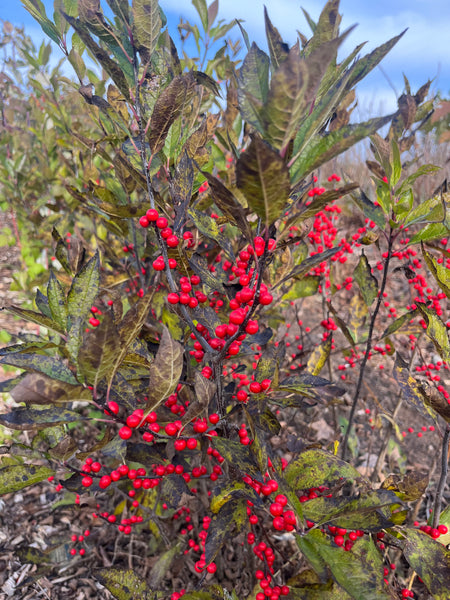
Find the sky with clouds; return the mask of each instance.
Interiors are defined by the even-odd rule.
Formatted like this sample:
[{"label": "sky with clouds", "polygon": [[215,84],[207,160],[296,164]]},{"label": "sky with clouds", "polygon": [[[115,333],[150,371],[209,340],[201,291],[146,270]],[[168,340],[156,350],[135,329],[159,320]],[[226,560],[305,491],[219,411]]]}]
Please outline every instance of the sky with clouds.
[{"label": "sky with clouds", "polygon": [[[441,91],[447,98],[450,94],[450,59],[449,50],[450,28],[450,2],[446,0],[380,0],[370,2],[366,0],[341,0],[340,12],[343,16],[341,32],[352,25],[358,24],[342,47],[342,57],[351,52],[360,42],[368,41],[362,52],[368,52],[407,28],[406,33],[381,63],[382,70],[377,68],[356,88],[361,110],[374,114],[395,108],[396,98],[403,90],[403,73],[409,78],[413,93],[429,78],[433,80],[432,91]],[[300,7],[308,11],[313,19],[317,20],[324,1],[312,0],[221,0],[219,7],[219,17],[228,20],[239,17],[252,40],[265,49],[263,6],[266,5],[272,22],[279,30],[286,42],[293,44],[296,40],[296,30],[300,31],[309,37],[310,31]],[[23,7],[20,0],[0,0],[0,18],[25,27],[35,43],[39,43],[44,37],[40,28]],[[180,15],[191,20],[197,15],[189,0],[160,0],[160,4],[168,18],[169,28],[175,38]],[[53,0],[43,0],[49,15],[53,13]],[[233,37],[239,36],[237,29]]]}]

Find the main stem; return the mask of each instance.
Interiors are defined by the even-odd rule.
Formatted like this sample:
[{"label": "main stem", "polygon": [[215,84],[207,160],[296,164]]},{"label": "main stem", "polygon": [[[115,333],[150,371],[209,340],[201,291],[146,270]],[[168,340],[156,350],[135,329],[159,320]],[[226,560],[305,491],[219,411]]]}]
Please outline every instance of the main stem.
[{"label": "main stem", "polygon": [[386,286],[389,266],[394,238],[392,228],[389,230],[387,257],[384,265],[382,281],[376,305],[371,318],[365,352],[361,364],[358,381],[353,399],[347,427],[343,443],[341,456],[344,461],[346,458],[349,438],[362,385],[367,363],[372,346],[372,341],[375,323],[380,309],[383,298],[383,294]]}]

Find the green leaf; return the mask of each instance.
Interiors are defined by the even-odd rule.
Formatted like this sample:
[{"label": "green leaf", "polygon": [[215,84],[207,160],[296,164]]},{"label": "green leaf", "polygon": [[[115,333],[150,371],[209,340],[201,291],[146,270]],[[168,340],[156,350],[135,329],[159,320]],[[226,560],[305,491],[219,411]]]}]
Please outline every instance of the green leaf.
[{"label": "green leaf", "polygon": [[278,348],[272,345],[268,346],[264,351],[259,359],[255,377],[257,381],[261,381],[265,379],[271,379],[273,387],[278,385],[278,372],[280,363],[282,360],[285,347],[283,344],[279,344]]},{"label": "green leaf", "polygon": [[375,205],[360,188],[359,191],[350,195],[352,199],[365,216],[378,225],[379,229],[384,229],[386,222],[385,217],[381,208],[381,207]]},{"label": "green leaf", "polygon": [[100,325],[91,330],[84,332],[82,343],[79,350],[77,361],[79,372],[85,379],[86,383],[90,384],[96,388],[99,382],[109,374],[115,363],[117,355],[120,351],[118,344],[118,332],[110,313],[106,311],[101,318]]},{"label": "green leaf", "polygon": [[221,508],[217,514],[213,515],[208,532],[205,545],[205,560],[207,565],[214,561],[221,548],[230,537],[232,531],[235,527],[240,534],[248,522],[247,509],[247,502],[243,499],[229,501]]},{"label": "green leaf", "polygon": [[145,410],[145,414],[149,413],[171,394],[175,391],[180,379],[183,367],[183,346],[172,339],[167,328],[163,326],[163,331],[157,353],[149,371],[150,379],[150,383],[147,406]]},{"label": "green leaf", "polygon": [[200,18],[204,31],[208,31],[208,10],[206,0],[192,0],[192,4],[195,8]]},{"label": "green leaf", "polygon": [[327,379],[307,373],[302,373],[298,375],[293,375],[288,377],[279,383],[276,389],[280,390],[293,391],[306,397],[318,400],[331,400],[344,394],[345,390],[333,384]]},{"label": "green leaf", "polygon": [[71,370],[60,360],[56,358],[40,354],[14,353],[16,354],[10,354],[0,360],[0,363],[15,366],[22,369],[34,371],[42,373],[54,379],[73,385],[79,385]]},{"label": "green leaf", "polygon": [[286,204],[290,194],[290,186],[288,170],[279,154],[260,138],[255,135],[246,151],[239,158],[236,165],[237,186],[246,196],[249,206],[262,220],[268,226],[279,218],[282,210]]},{"label": "green leaf", "polygon": [[0,469],[0,495],[12,493],[29,486],[40,482],[46,479],[50,476],[54,475],[54,471],[48,467],[33,465],[12,465]]},{"label": "green leaf", "polygon": [[32,322],[51,330],[63,336],[64,331],[57,322],[45,316],[38,312],[14,306],[9,306],[6,308],[0,310],[6,310],[16,315],[22,319]]},{"label": "green leaf", "polygon": [[266,6],[264,6],[264,10],[265,30],[273,69],[277,69],[283,61],[287,59],[289,54],[289,49],[288,44],[284,43],[278,30],[273,25],[269,18]]},{"label": "green leaf", "polygon": [[159,555],[157,560],[152,567],[149,576],[149,585],[152,590],[158,589],[165,576],[168,572],[176,556],[180,553],[182,543],[179,542]]},{"label": "green leaf", "polygon": [[133,342],[138,336],[148,315],[149,310],[154,297],[154,293],[147,293],[144,297],[139,299],[128,311],[118,325],[119,334],[118,347],[118,351],[108,379],[108,389],[111,389],[111,385],[116,374],[127,354],[129,348]]},{"label": "green leaf", "polygon": [[148,140],[153,155],[159,152],[163,147],[170,128],[174,121],[182,114],[183,110],[188,107],[195,93],[195,89],[196,81],[192,73],[185,73],[175,77],[161,93],[156,102],[151,116]]},{"label": "green leaf", "polygon": [[68,321],[68,337],[67,348],[72,358],[76,360],[81,343],[83,330],[92,305],[99,292],[100,274],[99,256],[97,251],[95,255],[88,261],[74,277],[67,297]]},{"label": "green leaf", "polygon": [[209,215],[203,212],[191,208],[187,211],[195,226],[204,236],[217,242],[221,248],[222,248],[229,259],[234,262],[235,258],[231,243],[225,232],[220,230],[224,228],[218,224],[216,219],[212,219]]},{"label": "green leaf", "polygon": [[156,47],[162,25],[159,7],[158,0],[133,0],[132,5],[132,10],[133,18],[132,29],[133,37],[136,42],[137,47],[145,63],[148,63]]},{"label": "green leaf", "polygon": [[410,226],[417,223],[426,223],[443,221],[445,217],[446,202],[440,196],[435,196],[421,203],[409,213],[404,222],[404,226]]},{"label": "green leaf", "polygon": [[41,1],[39,4],[30,0],[22,0],[24,7],[39,24],[46,35],[59,46],[61,40],[57,29],[53,23],[47,18],[46,12],[44,6]]},{"label": "green leaf", "polygon": [[448,298],[450,299],[450,270],[442,264],[438,263],[432,254],[427,251],[422,242],[421,246],[423,255],[429,269],[439,286]]},{"label": "green leaf", "polygon": [[392,172],[390,182],[391,187],[395,187],[400,179],[402,171],[402,165],[400,155],[399,147],[394,137],[391,142],[392,154]]},{"label": "green leaf", "polygon": [[414,309],[416,310],[409,311],[405,313],[400,317],[393,321],[386,329],[383,333],[381,337],[383,338],[387,337],[391,335],[401,328],[405,323],[409,323],[418,313],[418,309]]},{"label": "green leaf", "polygon": [[97,250],[95,255],[90,259],[74,277],[72,283],[71,287],[68,293],[68,316],[72,321],[79,317],[86,317],[89,313],[92,305],[99,291],[100,271],[99,255]]},{"label": "green leaf", "polygon": [[290,284],[287,292],[283,296],[284,301],[288,300],[292,300],[305,297],[312,296],[317,293],[321,280],[321,278],[317,276],[311,275],[304,275],[301,279]]},{"label": "green leaf", "polygon": [[132,570],[128,570],[109,567],[104,569],[96,570],[95,575],[96,579],[110,591],[117,600],[153,600],[155,597],[153,590],[149,588],[147,584],[143,578]]},{"label": "green leaf", "polygon": [[245,212],[241,204],[236,199],[233,194],[221,181],[211,174],[204,171],[201,173],[204,175],[208,182],[213,200],[221,211],[236,225],[250,243],[252,240],[251,228],[246,218]]},{"label": "green leaf", "polygon": [[409,528],[402,531],[406,537],[403,548],[403,555],[411,567],[423,581],[425,585],[435,600],[447,600],[450,587],[450,552],[441,544],[422,531],[413,528]]},{"label": "green leaf", "polygon": [[360,259],[353,273],[354,278],[360,289],[363,298],[367,306],[370,307],[372,303],[378,295],[378,279],[372,274],[372,270],[366,256],[365,255],[363,250]]},{"label": "green leaf", "polygon": [[67,306],[65,294],[61,285],[52,270],[50,272],[50,277],[47,288],[47,294],[48,302],[52,317],[64,331],[67,326]]},{"label": "green leaf", "polygon": [[428,174],[433,173],[441,169],[441,167],[430,164],[426,164],[419,167],[416,172],[409,176],[404,179],[399,188],[394,191],[397,196],[401,196],[407,189],[411,187],[414,183],[420,176]]},{"label": "green leaf", "polygon": [[82,420],[82,417],[76,412],[58,407],[40,410],[36,409],[20,408],[12,410],[8,413],[4,414],[0,414],[0,424],[11,429],[24,431],[33,429],[36,427],[41,429],[59,423],[67,423]]},{"label": "green leaf", "polygon": [[253,458],[245,447],[239,442],[216,436],[210,440],[215,449],[216,448],[229,464],[239,468],[244,473],[251,475],[256,475],[259,471],[257,466]]},{"label": "green leaf", "polygon": [[321,12],[318,22],[314,23],[309,15],[304,11],[303,11],[313,32],[313,36],[305,49],[305,53],[308,55],[328,42],[334,39],[338,33],[341,17],[338,12],[339,6],[339,0],[328,0]]},{"label": "green leaf", "polygon": [[318,376],[328,359],[330,355],[332,347],[332,339],[330,335],[326,340],[316,347],[310,355],[306,366],[306,370],[313,375]]},{"label": "green leaf", "polygon": [[278,150],[284,149],[294,135],[300,121],[303,117],[306,103],[305,95],[308,88],[308,71],[306,63],[293,49],[272,76],[266,105],[263,112],[265,129],[267,138],[271,145]]},{"label": "green leaf", "polygon": [[34,300],[37,307],[41,313],[45,316],[49,318],[53,318],[50,310],[49,303],[47,296],[44,294],[38,289],[36,292],[35,298]]},{"label": "green leaf", "polygon": [[238,481],[237,482],[233,482],[220,487],[219,489],[216,488],[213,495],[210,500],[210,509],[213,513],[217,513],[221,509],[223,505],[230,501],[233,498],[239,497],[243,497],[247,496],[248,486],[242,482]]},{"label": "green leaf", "polygon": [[[218,276],[218,273],[212,273],[209,269],[208,261],[200,254],[195,253],[188,259],[189,265],[196,275],[197,274],[201,279],[203,284],[210,288],[210,289],[224,294],[226,291],[224,285],[222,284],[226,282],[225,277]],[[214,318],[214,322],[218,321],[220,325],[220,320],[215,313],[209,315]],[[215,326],[210,330],[214,333]],[[208,323],[202,323],[207,326],[208,326]],[[196,311],[199,314],[198,312],[202,307]]]},{"label": "green leaf", "polygon": [[410,239],[410,245],[420,242],[424,242],[433,240],[441,238],[448,236],[449,228],[445,223],[432,223],[424,227],[418,232]]},{"label": "green leaf", "polygon": [[[120,91],[127,100],[131,100],[129,90],[130,86],[125,75],[121,65],[119,66],[118,61],[111,58],[108,51],[97,44],[91,36],[87,26],[78,19],[71,17],[63,12],[64,17],[77,33],[85,45],[92,53],[111,78]],[[127,67],[127,71],[131,66],[129,63],[122,61],[123,65]]]},{"label": "green leaf", "polygon": [[433,343],[437,351],[444,360],[450,361],[450,344],[446,327],[441,319],[433,309],[429,308],[423,303],[419,302],[416,305],[427,324],[426,333]]},{"label": "green leaf", "polygon": [[286,281],[291,279],[295,277],[300,277],[308,273],[313,268],[323,262],[328,260],[338,252],[342,248],[338,247],[328,249],[321,253],[317,254],[302,261],[300,264],[293,268],[291,272],[278,282],[275,287],[277,287]]},{"label": "green leaf", "polygon": [[251,47],[247,54],[239,71],[237,92],[239,105],[239,109],[243,119],[252,125],[261,133],[263,133],[262,116],[262,108],[267,99],[269,87],[269,67],[270,63],[268,55],[260,49],[254,41]]},{"label": "green leaf", "polygon": [[352,88],[368,74],[384,57],[394,46],[406,32],[406,28],[404,31],[378,47],[370,53],[357,60],[350,70],[350,76],[346,84],[346,90],[350,90]]},{"label": "green leaf", "polygon": [[394,368],[393,374],[400,387],[407,402],[416,408],[423,416],[430,417],[436,422],[436,413],[424,402],[424,398],[421,387],[417,380],[411,376],[408,365],[399,353],[397,353]]},{"label": "green leaf", "polygon": [[307,149],[290,161],[290,171],[291,181],[295,182],[305,177],[320,166],[337,156],[355,144],[376,131],[392,120],[393,115],[388,115],[384,117],[377,117],[361,123],[348,125],[334,131],[329,132],[322,135],[318,135],[309,142]]},{"label": "green leaf", "polygon": [[303,509],[304,517],[319,525],[330,523],[339,527],[351,529],[362,529],[366,531],[376,532],[384,528],[390,527],[395,523],[392,519],[392,508],[397,509],[400,501],[394,492],[386,489],[366,491],[356,497],[337,497],[329,498],[322,496],[304,503]]},{"label": "green leaf", "polygon": [[330,570],[334,580],[355,600],[391,600],[393,596],[387,591],[383,575],[383,560],[372,539],[366,537],[358,539],[350,551],[346,551],[337,548],[319,529],[310,530],[305,537],[296,536],[298,545],[308,558],[312,555],[313,559],[312,565],[315,569],[318,562],[322,574],[326,565]]},{"label": "green leaf", "polygon": [[330,453],[320,450],[307,450],[291,461],[285,471],[285,477],[286,481],[294,490],[305,489],[315,486],[314,481],[319,485],[326,485],[337,481],[341,478],[354,480],[359,479],[361,475],[354,467]]}]

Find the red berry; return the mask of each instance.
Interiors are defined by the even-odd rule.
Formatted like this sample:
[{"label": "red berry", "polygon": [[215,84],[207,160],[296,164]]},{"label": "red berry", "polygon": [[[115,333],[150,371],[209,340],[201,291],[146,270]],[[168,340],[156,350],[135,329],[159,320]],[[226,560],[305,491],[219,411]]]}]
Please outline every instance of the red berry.
[{"label": "red berry", "polygon": [[175,450],[179,451],[183,451],[186,447],[186,441],[182,439],[176,439],[174,443]]},{"label": "red berry", "polygon": [[343,546],[344,542],[344,537],[341,535],[337,535],[334,537],[334,541],[337,546]]},{"label": "red berry", "polygon": [[250,334],[251,335],[255,334],[258,332],[259,328],[258,322],[254,320],[249,320],[245,328],[246,333]]},{"label": "red berry", "polygon": [[119,406],[116,402],[112,401],[109,401],[107,405],[108,408],[110,412],[117,415],[119,411]]},{"label": "red berry", "polygon": [[147,209],[146,215],[147,219],[152,222],[157,220],[159,216],[159,214],[157,210],[155,209],[149,209],[148,211]]},{"label": "red berry", "polygon": [[283,517],[281,516],[276,516],[273,520],[273,526],[276,530],[280,531],[284,530],[285,526],[285,522]]},{"label": "red berry", "polygon": [[216,424],[219,422],[220,418],[220,416],[216,413],[214,413],[209,416],[209,420],[211,424]]},{"label": "red berry", "polygon": [[135,414],[131,414],[133,415],[128,416],[126,422],[128,427],[132,428],[136,428],[140,423],[142,419],[142,418]]},{"label": "red berry", "polygon": [[169,293],[167,297],[168,302],[171,304],[176,304],[178,303],[180,299],[178,294],[176,293]]},{"label": "red berry", "polygon": [[127,426],[123,426],[119,431],[119,437],[120,437],[125,440],[129,439],[132,435],[132,430]]},{"label": "red berry", "polygon": [[139,224],[144,228],[146,228],[148,227],[150,222],[149,221],[148,217],[145,215],[143,216],[141,216],[139,220]]},{"label": "red berry", "polygon": [[93,481],[93,480],[90,476],[86,476],[82,478],[82,482],[81,482],[84,487],[89,487],[92,485]]},{"label": "red berry", "polygon": [[268,292],[265,292],[261,294],[259,298],[259,303],[262,305],[267,305],[271,304],[273,300],[273,296]]},{"label": "red berry", "polygon": [[164,259],[160,256],[152,263],[153,269],[157,271],[163,271],[165,267]]},{"label": "red berry", "polygon": [[241,309],[236,309],[231,312],[229,318],[230,323],[237,325],[238,325],[242,324],[245,318],[245,312]]},{"label": "red berry", "polygon": [[255,381],[250,383],[249,389],[251,392],[256,394],[261,392],[262,390],[261,384],[258,382]]},{"label": "red berry", "polygon": [[98,327],[96,326],[100,325],[100,321],[95,317],[91,317],[89,320],[90,325],[94,327]]},{"label": "red berry", "polygon": [[269,510],[273,517],[274,516],[279,516],[283,514],[283,507],[280,503],[276,502],[272,503]]},{"label": "red berry", "polygon": [[243,390],[239,390],[236,395],[237,399],[240,401],[244,402],[247,400],[248,396],[247,392]]},{"label": "red berry", "polygon": [[193,438],[189,438],[186,443],[188,449],[192,449],[190,450],[196,449],[197,445],[197,439]]},{"label": "red berry", "polygon": [[106,475],[100,478],[99,485],[100,488],[105,489],[111,484],[112,480],[110,476]]},{"label": "red berry", "polygon": [[168,423],[165,427],[165,431],[167,435],[172,436],[176,435],[178,431],[178,428],[176,424],[174,423]]},{"label": "red berry", "polygon": [[167,227],[168,223],[167,219],[164,217],[158,217],[156,220],[156,224],[159,229],[163,229]]},{"label": "red berry", "polygon": [[166,240],[166,242],[167,246],[171,248],[175,248],[178,246],[179,242],[179,240],[177,236],[175,235],[170,235]]}]

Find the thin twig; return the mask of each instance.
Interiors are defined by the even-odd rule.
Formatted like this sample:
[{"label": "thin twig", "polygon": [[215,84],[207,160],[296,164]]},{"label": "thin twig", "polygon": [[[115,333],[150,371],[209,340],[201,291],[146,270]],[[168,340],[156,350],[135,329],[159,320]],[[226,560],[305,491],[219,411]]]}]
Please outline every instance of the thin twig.
[{"label": "thin twig", "polygon": [[371,318],[365,352],[361,363],[357,385],[353,399],[347,427],[342,449],[341,457],[345,460],[347,452],[349,438],[362,385],[364,377],[366,365],[369,358],[369,354],[372,347],[372,341],[375,323],[383,300],[383,295],[386,285],[389,266],[394,238],[392,228],[389,233],[388,240],[387,258],[384,265],[382,281],[380,288],[376,305]]},{"label": "thin twig", "polygon": [[450,437],[450,425],[448,422],[446,428],[444,435],[442,446],[441,469],[441,473],[436,494],[433,513],[433,529],[438,527],[442,503],[442,498],[446,482],[448,470],[449,449]]}]

